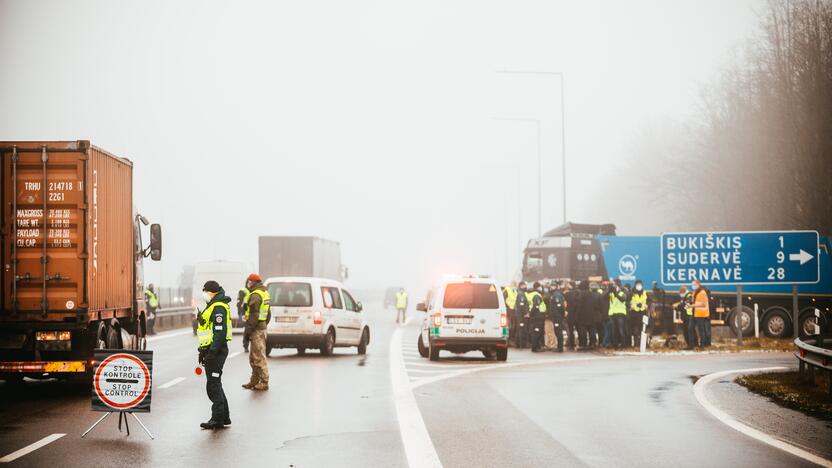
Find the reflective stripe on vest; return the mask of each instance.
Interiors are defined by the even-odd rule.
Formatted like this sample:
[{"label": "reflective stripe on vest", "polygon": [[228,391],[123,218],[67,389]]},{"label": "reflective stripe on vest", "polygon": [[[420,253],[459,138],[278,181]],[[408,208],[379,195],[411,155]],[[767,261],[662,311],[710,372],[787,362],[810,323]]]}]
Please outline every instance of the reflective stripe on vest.
[{"label": "reflective stripe on vest", "polygon": [[626,305],[623,301],[622,302],[614,291],[609,294],[610,300],[609,315],[611,316],[617,314],[626,314]]},{"label": "reflective stripe on vest", "polygon": [[396,308],[399,309],[405,309],[407,306],[407,293],[402,291],[398,292],[396,292]]},{"label": "reflective stripe on vest", "polygon": [[244,318],[247,322],[249,315],[248,307],[250,296],[255,293],[261,297],[261,304],[259,310],[258,321],[265,321],[268,319],[268,315],[270,307],[270,296],[268,292],[260,289],[255,289],[247,294],[244,299],[244,303],[246,308]]},{"label": "reflective stripe on vest", "polygon": [[226,341],[232,341],[232,328],[230,312],[230,307],[223,302],[214,302],[201,312],[201,324],[198,324],[197,335],[199,342],[199,347],[206,347],[211,345],[213,341],[213,336],[214,332],[213,328],[215,325],[211,317],[216,307],[219,307],[224,309],[226,320]]},{"label": "reflective stripe on vest", "polygon": [[151,292],[148,288],[148,290],[145,290],[145,294],[149,296],[148,301],[148,305],[149,305],[154,308],[158,307],[159,303],[158,298],[152,290]]},{"label": "reflective stripe on vest", "polygon": [[506,287],[506,298],[505,300],[507,308],[514,309],[515,307],[518,294],[516,290],[511,287]]},{"label": "reflective stripe on vest", "polygon": [[631,310],[638,312],[646,312],[647,308],[647,291],[643,291],[640,293],[634,293],[631,298],[630,305],[631,303]]},{"label": "reflective stripe on vest", "polygon": [[545,313],[547,310],[545,302],[542,296],[539,292],[535,291],[526,292],[526,296],[529,303],[529,307],[530,309],[534,307],[534,297],[540,297],[540,302],[538,306],[538,313]]}]

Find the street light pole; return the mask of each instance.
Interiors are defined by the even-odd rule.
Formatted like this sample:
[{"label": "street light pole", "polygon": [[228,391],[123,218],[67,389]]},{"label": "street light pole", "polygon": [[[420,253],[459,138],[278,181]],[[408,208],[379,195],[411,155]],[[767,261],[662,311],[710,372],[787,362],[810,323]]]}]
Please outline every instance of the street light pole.
[{"label": "street light pole", "polygon": [[538,204],[537,208],[538,214],[538,237],[542,236],[542,176],[541,135],[541,122],[539,119],[525,118],[517,118],[495,117],[494,120],[523,122],[536,124],[537,138],[537,147],[538,179],[537,183],[538,187]]},{"label": "street light pole", "polygon": [[559,71],[545,71],[523,70],[501,70],[496,72],[500,74],[517,75],[533,75],[550,76],[555,75],[559,77],[561,100],[561,119],[562,165],[562,177],[563,223],[567,223],[566,182],[566,163],[565,140],[565,108],[564,73]]}]

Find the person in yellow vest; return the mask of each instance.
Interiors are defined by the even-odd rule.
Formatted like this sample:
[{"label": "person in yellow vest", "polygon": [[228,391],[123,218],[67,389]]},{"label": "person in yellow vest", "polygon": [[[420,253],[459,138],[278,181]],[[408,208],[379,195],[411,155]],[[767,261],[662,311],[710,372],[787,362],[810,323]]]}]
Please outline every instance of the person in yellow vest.
[{"label": "person in yellow vest", "polygon": [[[246,320],[246,315],[247,307],[246,300],[250,292],[244,285],[238,292],[237,300],[236,305],[237,310],[239,319],[244,327]],[[249,339],[247,334],[244,334],[242,342],[244,352],[248,352],[249,344]]]},{"label": "person in yellow vest", "polygon": [[205,309],[198,314],[198,322],[197,335],[199,342],[199,363],[204,366],[206,378],[206,393],[212,404],[210,420],[199,425],[204,429],[217,429],[231,424],[228,402],[222,386],[222,376],[224,364],[228,355],[228,343],[232,338],[232,329],[229,303],[232,301],[216,281],[210,280],[203,285],[203,297],[207,305]]},{"label": "person in yellow vest", "polygon": [[615,278],[609,294],[609,314],[612,325],[612,338],[611,345],[617,348],[624,348],[627,338],[626,327],[626,315],[627,311],[626,306],[627,299],[625,291],[622,289],[620,280]]},{"label": "person in yellow vest", "polygon": [[252,273],[247,277],[246,288],[250,291],[244,299],[247,309],[244,314],[245,322],[245,334],[249,339],[249,360],[252,371],[249,382],[242,385],[243,389],[265,391],[269,389],[269,374],[267,358],[266,329],[270,319],[270,296],[262,282],[261,277],[256,273]]},{"label": "person in yellow vest", "polygon": [[396,323],[405,323],[406,315],[406,311],[408,303],[408,297],[407,293],[404,288],[400,288],[395,294],[397,315]]},{"label": "person in yellow vest", "polygon": [[518,295],[516,288],[510,285],[503,288],[503,294],[506,307],[507,323],[509,330],[509,337],[512,341],[515,338],[516,330],[514,313]]},{"label": "person in yellow vest", "polygon": [[146,317],[147,333],[150,335],[155,335],[155,330],[154,330],[157,311],[159,307],[159,303],[158,296],[156,295],[154,286],[151,282],[145,291],[144,290],[146,309],[147,312]]},{"label": "person in yellow vest", "polygon": [[693,311],[691,305],[693,301],[693,297],[690,291],[688,291],[686,286],[682,285],[680,288],[679,293],[680,301],[672,304],[673,309],[677,311],[681,317],[682,320],[684,336],[687,350],[691,350],[695,348],[694,337],[695,337]]},{"label": "person in yellow vest", "polygon": [[534,282],[532,291],[525,293],[528,299],[529,309],[529,321],[530,345],[532,352],[541,352],[545,350],[544,335],[544,330],[547,308],[545,300],[542,294],[542,287],[540,282]]},{"label": "person in yellow vest", "polygon": [[701,284],[697,279],[692,282],[692,289],[693,301],[692,305],[696,331],[698,338],[698,346],[701,348],[706,348],[711,346],[711,327],[710,316],[709,293]]},{"label": "person in yellow vest", "polygon": [[647,312],[649,305],[649,298],[647,293],[644,289],[642,280],[639,279],[635,281],[632,293],[630,297],[628,317],[630,337],[627,338],[629,343],[632,338],[632,346],[638,346],[640,345],[641,332],[643,324],[643,318]]}]

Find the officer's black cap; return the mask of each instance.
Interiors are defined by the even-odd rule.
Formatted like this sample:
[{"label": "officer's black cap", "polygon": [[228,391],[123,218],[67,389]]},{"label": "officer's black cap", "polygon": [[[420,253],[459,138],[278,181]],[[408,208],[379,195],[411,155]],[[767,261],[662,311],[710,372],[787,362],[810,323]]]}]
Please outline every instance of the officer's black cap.
[{"label": "officer's black cap", "polygon": [[221,289],[219,283],[213,280],[210,280],[205,283],[203,287],[203,291],[205,291],[213,293],[218,293]]}]

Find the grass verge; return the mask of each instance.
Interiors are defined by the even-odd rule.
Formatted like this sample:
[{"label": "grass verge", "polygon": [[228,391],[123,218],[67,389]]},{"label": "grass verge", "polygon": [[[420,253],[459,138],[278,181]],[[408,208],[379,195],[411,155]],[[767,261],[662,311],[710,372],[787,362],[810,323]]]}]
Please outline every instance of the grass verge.
[{"label": "grass verge", "polygon": [[792,409],[826,420],[832,421],[832,400],[827,393],[829,382],[829,373],[815,371],[815,384],[802,381],[797,371],[758,374],[741,376],[736,379],[737,383],[756,393],[769,398],[777,404]]}]

